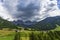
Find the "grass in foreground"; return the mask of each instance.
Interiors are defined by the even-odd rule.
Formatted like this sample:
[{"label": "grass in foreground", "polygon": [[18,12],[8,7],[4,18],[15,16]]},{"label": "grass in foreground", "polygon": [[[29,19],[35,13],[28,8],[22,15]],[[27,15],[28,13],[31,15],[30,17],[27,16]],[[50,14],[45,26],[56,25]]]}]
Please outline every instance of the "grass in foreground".
[{"label": "grass in foreground", "polygon": [[13,40],[15,35],[15,32],[13,31],[8,31],[0,30],[0,40]]},{"label": "grass in foreground", "polygon": [[34,31],[22,30],[18,31],[20,32],[10,31],[4,30],[0,30],[0,40],[60,40],[60,31],[50,31],[52,30],[48,31]]}]

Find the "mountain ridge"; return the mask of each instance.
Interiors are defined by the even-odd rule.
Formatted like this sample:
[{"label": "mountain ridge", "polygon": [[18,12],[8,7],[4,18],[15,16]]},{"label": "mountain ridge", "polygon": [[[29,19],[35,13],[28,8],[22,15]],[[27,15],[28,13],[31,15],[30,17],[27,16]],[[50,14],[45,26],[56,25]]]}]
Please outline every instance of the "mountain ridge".
[{"label": "mountain ridge", "polygon": [[[37,30],[51,30],[51,29],[55,29],[57,27],[56,25],[60,25],[60,16],[55,16],[55,17],[49,17],[39,22],[32,22],[32,24],[31,25],[26,25],[22,21],[18,23],[16,20],[16,25],[18,25],[19,24],[19,26],[21,26],[26,28],[32,28]],[[19,23],[21,23],[20,25]],[[27,24],[28,24],[28,21]],[[14,23],[15,24],[15,23]],[[18,24],[17,24],[18,23]]]},{"label": "mountain ridge", "polygon": [[0,29],[5,28],[11,28],[12,29],[17,28],[17,26],[11,22],[3,19],[3,18],[0,17]]}]

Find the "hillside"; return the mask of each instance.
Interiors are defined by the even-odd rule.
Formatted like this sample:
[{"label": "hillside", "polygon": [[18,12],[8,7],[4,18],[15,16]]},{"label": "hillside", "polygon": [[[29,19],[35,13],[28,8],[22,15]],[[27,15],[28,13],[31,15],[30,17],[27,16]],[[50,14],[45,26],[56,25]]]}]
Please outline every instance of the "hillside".
[{"label": "hillside", "polygon": [[5,20],[0,17],[0,29],[3,28],[16,28],[16,25],[9,21]]},{"label": "hillside", "polygon": [[[25,28],[30,28],[38,30],[51,30],[57,28],[57,25],[60,25],[60,16],[55,16],[57,17],[49,17],[39,22],[32,22],[28,21],[24,23],[23,21],[19,21],[18,19],[18,21],[14,21],[13,23],[19,26],[21,26]],[[30,23],[32,25],[27,25]]]},{"label": "hillside", "polygon": [[34,25],[33,26],[34,29],[39,30],[51,30],[57,28],[57,24],[58,25],[60,26],[60,16],[55,16],[57,17],[49,17],[44,20],[43,20],[39,22]]}]

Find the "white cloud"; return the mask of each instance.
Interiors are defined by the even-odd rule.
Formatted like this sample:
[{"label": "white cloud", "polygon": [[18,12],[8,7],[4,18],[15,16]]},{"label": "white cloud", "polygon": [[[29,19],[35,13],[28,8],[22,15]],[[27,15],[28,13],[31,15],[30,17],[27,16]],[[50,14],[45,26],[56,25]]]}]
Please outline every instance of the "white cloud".
[{"label": "white cloud", "polygon": [[49,15],[52,17],[56,16],[60,16],[60,10],[56,10],[48,13],[50,14]]},{"label": "white cloud", "polygon": [[[2,5],[2,3],[0,3],[0,16],[3,17],[4,19],[8,19],[9,18],[9,20],[18,20],[18,19],[23,19],[24,20],[23,18],[20,17],[19,18],[17,18],[17,15],[24,15],[23,17],[26,18],[28,16],[24,17],[25,15],[24,15],[25,13],[23,11],[17,11],[17,5],[19,4],[20,5],[24,8],[26,8],[30,3],[33,3],[34,4],[34,6],[37,6],[38,7],[39,6],[39,9],[40,9],[38,12],[37,10],[34,10],[34,12],[33,13],[37,14],[32,17],[30,19],[28,18],[28,19],[26,19],[25,22],[26,20],[31,20],[31,21],[40,21],[48,17],[60,16],[60,11],[59,8],[57,7],[57,0],[50,1],[50,0],[5,0]],[[50,6],[51,4],[52,6]],[[52,4],[53,4],[53,5]],[[53,6],[54,5],[54,6]]]},{"label": "white cloud", "polygon": [[[58,7],[57,6],[57,0],[49,1],[51,0],[41,0],[41,4],[40,2],[41,6],[41,10],[39,12],[41,16],[39,16],[43,18],[41,19],[44,19],[48,17],[60,16],[60,11]],[[50,4],[54,4],[54,7],[53,5],[51,6],[48,5],[52,5]]]},{"label": "white cloud", "polygon": [[[0,3],[0,17],[4,18],[3,19],[12,20],[12,17],[6,9],[4,8],[2,3]],[[10,19],[8,19],[8,18],[9,18]]]}]

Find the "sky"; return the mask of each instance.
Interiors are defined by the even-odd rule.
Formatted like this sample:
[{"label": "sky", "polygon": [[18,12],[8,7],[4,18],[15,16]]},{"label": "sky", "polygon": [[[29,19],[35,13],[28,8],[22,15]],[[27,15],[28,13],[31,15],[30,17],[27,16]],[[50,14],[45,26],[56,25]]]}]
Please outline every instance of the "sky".
[{"label": "sky", "polygon": [[43,20],[48,17],[60,16],[60,0],[0,0],[0,17],[2,17],[2,18],[7,20],[10,21],[16,20],[29,21],[27,20],[31,21],[35,21],[39,22],[39,21]]}]

